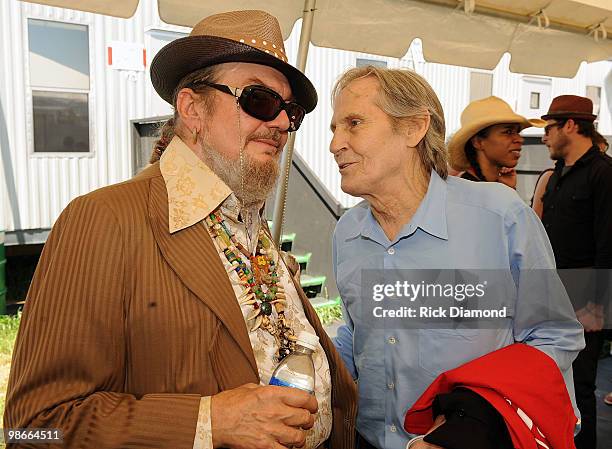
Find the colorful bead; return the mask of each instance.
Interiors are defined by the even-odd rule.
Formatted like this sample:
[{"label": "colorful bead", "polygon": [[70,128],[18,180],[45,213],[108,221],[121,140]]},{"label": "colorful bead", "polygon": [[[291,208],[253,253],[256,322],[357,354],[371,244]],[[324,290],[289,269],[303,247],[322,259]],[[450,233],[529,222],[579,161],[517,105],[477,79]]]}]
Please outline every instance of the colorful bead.
[{"label": "colorful bead", "polygon": [[272,312],[272,307],[270,303],[265,302],[261,304],[261,309],[263,314],[267,316],[269,316]]},{"label": "colorful bead", "polygon": [[[243,247],[229,227],[219,209],[206,217],[205,221],[216,243],[238,275],[241,284],[245,289],[239,298],[239,304],[244,305],[253,305],[253,311],[249,316],[249,320],[255,319],[254,324],[249,328],[253,332],[261,328],[270,333],[278,342],[279,346],[276,359],[281,360],[293,351],[295,344],[295,336],[293,330],[285,324],[284,305],[286,301],[283,288],[279,283],[279,278],[276,268],[277,264],[272,258],[274,254],[272,250],[273,245],[264,229],[260,229],[255,256],[248,255],[249,251]],[[272,304],[277,313],[276,325],[271,321],[270,317],[273,311]],[[251,268],[249,268],[239,254],[244,254],[251,262]]]}]

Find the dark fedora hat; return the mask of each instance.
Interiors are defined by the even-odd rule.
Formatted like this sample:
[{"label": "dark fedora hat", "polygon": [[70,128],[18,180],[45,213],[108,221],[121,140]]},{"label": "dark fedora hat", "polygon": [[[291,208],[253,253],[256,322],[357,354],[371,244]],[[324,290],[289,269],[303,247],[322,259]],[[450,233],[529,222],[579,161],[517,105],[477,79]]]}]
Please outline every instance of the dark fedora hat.
[{"label": "dark fedora hat", "polygon": [[317,93],[309,79],[300,71],[288,63],[279,23],[275,17],[263,11],[255,10],[245,10],[221,13],[207,17],[195,25],[189,36],[172,41],[161,49],[152,61],[151,68],[151,80],[156,91],[164,100],[171,104],[174,91],[183,78],[197,70],[214,65],[229,62],[241,62],[265,65],[276,69],[285,75],[291,87],[295,101],[304,107],[307,112],[311,112],[317,104]]},{"label": "dark fedora hat", "polygon": [[573,95],[562,95],[553,99],[553,100],[546,115],[540,117],[545,120],[557,118],[570,118],[594,121],[597,116],[593,114],[593,103],[589,98]]}]

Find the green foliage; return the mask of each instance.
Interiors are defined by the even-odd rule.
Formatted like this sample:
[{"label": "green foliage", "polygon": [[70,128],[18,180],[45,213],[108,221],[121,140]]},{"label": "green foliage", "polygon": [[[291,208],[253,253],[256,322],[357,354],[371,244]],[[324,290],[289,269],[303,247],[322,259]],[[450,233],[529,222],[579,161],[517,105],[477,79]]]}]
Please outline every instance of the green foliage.
[{"label": "green foliage", "polygon": [[319,307],[315,307],[315,311],[316,311],[323,325],[328,325],[338,320],[342,320],[342,310],[340,304],[336,304],[332,305],[327,305]]},{"label": "green foliage", "polygon": [[0,315],[0,356],[8,356],[10,360],[18,329],[21,317],[21,312],[17,315]]},{"label": "green foliage", "polygon": [[0,417],[4,413],[4,407],[5,397],[12,356],[13,349],[21,317],[20,313],[17,315],[0,315]]}]

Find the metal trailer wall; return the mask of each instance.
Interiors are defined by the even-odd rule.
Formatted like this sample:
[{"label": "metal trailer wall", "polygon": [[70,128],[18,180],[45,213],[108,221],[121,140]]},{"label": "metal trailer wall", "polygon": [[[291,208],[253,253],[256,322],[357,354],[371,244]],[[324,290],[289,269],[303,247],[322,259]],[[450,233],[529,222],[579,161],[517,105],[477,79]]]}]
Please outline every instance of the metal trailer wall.
[{"label": "metal trailer wall", "polygon": [[[14,230],[28,230],[31,240],[42,239],[61,211],[71,199],[100,187],[127,179],[133,175],[130,120],[172,113],[171,109],[156,96],[149,80],[148,67],[164,36],[175,37],[189,29],[161,23],[154,0],[141,0],[135,16],[129,19],[120,19],[9,0],[0,2],[0,63],[2,67],[0,88],[0,227],[8,230],[7,243],[16,243]],[[32,116],[32,100],[29,85],[29,71],[27,18],[43,19],[89,25],[90,89],[90,132],[91,154],[55,154],[33,153]],[[330,92],[334,82],[345,69],[355,66],[357,58],[387,62],[388,67],[411,67],[430,81],[440,98],[445,112],[448,133],[458,129],[460,112],[469,102],[471,69],[424,62],[419,41],[415,41],[407,55],[400,59],[310,46],[307,70],[319,93],[319,106],[306,120],[298,135],[296,149],[335,198],[347,207],[360,201],[341,192],[339,172],[328,149],[331,138],[329,127],[331,117]],[[107,46],[113,41],[144,44],[147,52],[147,70],[130,72],[114,69],[107,64]],[[575,79],[552,79],[552,96],[564,93],[585,94],[586,83],[602,86],[604,78],[612,66],[612,61],[582,66]],[[522,75],[508,72],[509,58],[507,54],[493,72],[492,92],[516,107]],[[300,21],[286,44],[290,60],[296,59]],[[612,134],[609,112],[605,107],[605,89],[602,88],[602,111],[606,110],[607,116],[601,119],[603,134]]]},{"label": "metal trailer wall", "polygon": [[[146,83],[145,72],[124,73],[108,69],[106,61],[106,45],[114,39],[142,43],[145,20],[142,8],[129,20],[111,18],[98,15],[63,9],[47,7],[11,0],[0,2],[0,18],[2,38],[0,60],[3,72],[0,86],[2,113],[0,120],[0,141],[4,175],[2,188],[4,226],[9,230],[41,230],[48,229],[71,199],[102,186],[124,180],[130,176],[130,148],[129,119],[144,116],[146,108],[145,87]],[[61,153],[51,154],[33,153],[32,112],[32,99],[29,84],[28,18],[49,20],[87,25],[89,37],[90,79],[89,113],[90,129],[90,153],[72,154]]]},{"label": "metal trailer wall", "polygon": [[[136,71],[116,70],[107,64],[107,47],[114,41],[143,44],[148,51],[151,45],[151,33],[158,29],[184,32],[185,28],[164,24],[160,21],[155,3],[151,1],[141,1],[135,15],[129,19],[114,18],[66,9],[42,6],[13,0],[0,2],[0,62],[2,69],[0,80],[0,181],[0,228],[8,230],[7,243],[30,243],[44,240],[47,233],[63,208],[74,198],[106,185],[126,180],[133,175],[131,148],[131,120],[149,116],[151,105],[155,100],[148,72],[151,56],[148,52],[146,70]],[[88,25],[90,84],[89,97],[90,153],[33,153],[32,99],[29,83],[28,18]],[[16,235],[10,231],[29,230],[24,234]]]}]

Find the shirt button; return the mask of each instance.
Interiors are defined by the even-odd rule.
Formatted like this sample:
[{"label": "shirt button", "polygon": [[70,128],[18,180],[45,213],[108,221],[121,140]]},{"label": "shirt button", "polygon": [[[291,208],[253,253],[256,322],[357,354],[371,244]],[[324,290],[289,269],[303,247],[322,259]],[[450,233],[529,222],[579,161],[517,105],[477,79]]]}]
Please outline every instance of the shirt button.
[{"label": "shirt button", "polygon": [[392,247],[388,249],[387,252],[390,255],[394,255],[395,253],[395,249]]},{"label": "shirt button", "polygon": [[394,433],[398,430],[397,429],[395,425],[391,425],[390,427],[390,431]]},{"label": "shirt button", "polygon": [[396,338],[394,337],[389,337],[388,341],[390,345],[391,343],[392,345],[396,343]]},{"label": "shirt button", "polygon": [[390,390],[394,389],[394,384],[395,383],[391,382],[390,383],[389,382],[387,386]]}]

